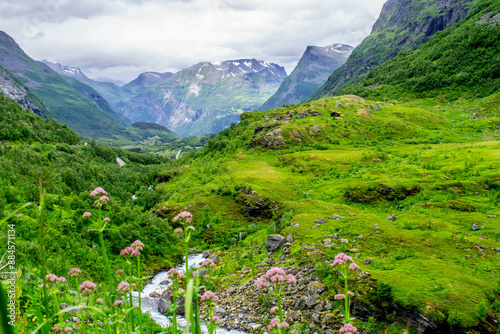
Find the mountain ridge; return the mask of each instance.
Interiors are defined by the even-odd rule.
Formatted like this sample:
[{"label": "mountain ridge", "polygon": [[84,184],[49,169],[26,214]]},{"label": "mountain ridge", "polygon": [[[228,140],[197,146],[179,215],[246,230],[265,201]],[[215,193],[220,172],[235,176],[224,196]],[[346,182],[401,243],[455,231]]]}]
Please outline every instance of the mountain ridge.
[{"label": "mountain ridge", "polygon": [[330,74],[344,63],[354,48],[344,44],[336,43],[324,47],[312,46],[307,46],[302,56],[293,71],[283,81],[278,89],[258,110],[265,110],[278,107],[289,104],[296,104],[301,102],[313,94],[327,79]]}]

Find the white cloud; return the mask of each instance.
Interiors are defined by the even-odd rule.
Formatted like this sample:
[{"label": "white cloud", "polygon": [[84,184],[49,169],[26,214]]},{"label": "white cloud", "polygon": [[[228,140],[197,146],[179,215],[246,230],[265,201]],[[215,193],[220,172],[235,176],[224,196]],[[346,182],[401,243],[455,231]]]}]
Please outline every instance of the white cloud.
[{"label": "white cloud", "polygon": [[4,0],[0,5],[0,28],[12,36],[29,55],[36,59],[52,59],[67,65],[78,66],[90,77],[106,76],[127,81],[134,79],[140,73],[146,71],[176,71],[202,61],[218,61],[240,58],[255,58],[283,65],[290,73],[308,44],[323,46],[335,43],[356,45],[369,34],[385,0],[229,0],[85,0]]}]

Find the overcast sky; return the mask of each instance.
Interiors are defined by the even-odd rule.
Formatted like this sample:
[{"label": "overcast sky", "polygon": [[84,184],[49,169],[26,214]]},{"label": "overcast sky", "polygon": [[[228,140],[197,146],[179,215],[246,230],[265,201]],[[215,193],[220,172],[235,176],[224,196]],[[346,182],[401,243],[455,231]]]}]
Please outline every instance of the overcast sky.
[{"label": "overcast sky", "polygon": [[0,29],[13,37],[27,54],[37,60],[54,60],[66,65],[79,67],[90,78],[106,77],[128,82],[144,71],[174,72],[203,61],[219,61],[244,58],[254,58],[282,65],[290,74],[308,45],[326,46],[335,43],[342,43],[356,46],[369,34],[385,0],[21,0],[1,0],[0,5]]}]

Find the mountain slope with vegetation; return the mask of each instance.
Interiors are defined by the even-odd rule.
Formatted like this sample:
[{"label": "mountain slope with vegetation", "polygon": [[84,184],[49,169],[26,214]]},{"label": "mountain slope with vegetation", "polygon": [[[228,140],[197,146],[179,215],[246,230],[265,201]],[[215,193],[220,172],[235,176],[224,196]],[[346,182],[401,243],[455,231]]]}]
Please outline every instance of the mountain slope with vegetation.
[{"label": "mountain slope with vegetation", "polygon": [[58,74],[42,63],[34,60],[24,53],[12,38],[3,32],[0,32],[0,64],[32,90],[49,108],[54,118],[70,127],[81,135],[88,138],[105,136],[120,133],[126,126],[116,119],[124,120],[123,116],[117,113],[107,101],[92,88],[78,81]]},{"label": "mountain slope with vegetation", "polygon": [[417,49],[436,33],[452,26],[466,17],[470,9],[479,0],[420,0],[416,1],[396,0],[390,0],[385,3],[380,15],[373,27],[370,35],[359,45],[355,48],[345,64],[334,72],[328,79],[326,83],[307,99],[309,101],[338,94],[343,88],[358,82],[370,71],[377,66],[393,58],[402,51],[409,51]]},{"label": "mountain slope with vegetation", "polygon": [[476,7],[471,13],[468,19],[458,24],[456,28],[443,31],[432,38],[417,51],[411,52],[403,52],[394,59],[379,66],[372,71],[359,83],[345,88],[341,93],[350,93],[377,100],[384,99],[407,99],[440,97],[451,100],[461,99],[471,97],[482,97],[487,96],[500,89],[500,21],[499,17],[500,5],[493,1],[487,1]]}]

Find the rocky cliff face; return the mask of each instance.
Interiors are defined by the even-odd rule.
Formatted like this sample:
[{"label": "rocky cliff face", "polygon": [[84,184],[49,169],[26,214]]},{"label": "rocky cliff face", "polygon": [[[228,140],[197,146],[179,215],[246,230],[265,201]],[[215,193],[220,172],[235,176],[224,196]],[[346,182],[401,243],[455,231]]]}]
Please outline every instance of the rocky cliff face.
[{"label": "rocky cliff face", "polygon": [[257,109],[263,103],[276,91],[283,80],[287,75],[283,67],[253,59],[240,59],[214,63],[206,62],[199,63],[172,75],[152,88],[134,96],[129,101],[125,101],[116,105],[123,114],[134,122],[149,122],[161,124],[181,135],[186,136],[217,132],[239,121],[239,115],[244,111]]},{"label": "rocky cliff face", "polygon": [[287,105],[300,103],[306,99],[325,82],[330,74],[336,69],[343,65],[354,48],[343,44],[334,44],[324,47],[312,46],[308,46],[306,50],[295,68],[290,75],[286,77],[276,93],[260,107],[260,110],[265,110],[280,107],[285,104]]},{"label": "rocky cliff face", "polygon": [[345,64],[334,72],[323,86],[318,89],[308,100],[309,101],[329,96],[334,96],[342,89],[349,85],[360,81],[366,73],[376,66],[395,57],[400,51],[416,49],[436,33],[450,27],[467,16],[469,9],[468,4],[474,0],[388,0],[384,5],[380,15],[373,27],[370,35],[359,45],[355,48]]},{"label": "rocky cliff face", "polygon": [[12,75],[4,68],[0,66],[0,93],[2,93],[6,96],[14,100],[18,103],[25,109],[27,109],[43,118],[47,118],[47,117],[52,115],[47,106],[32,92],[24,85]]}]

